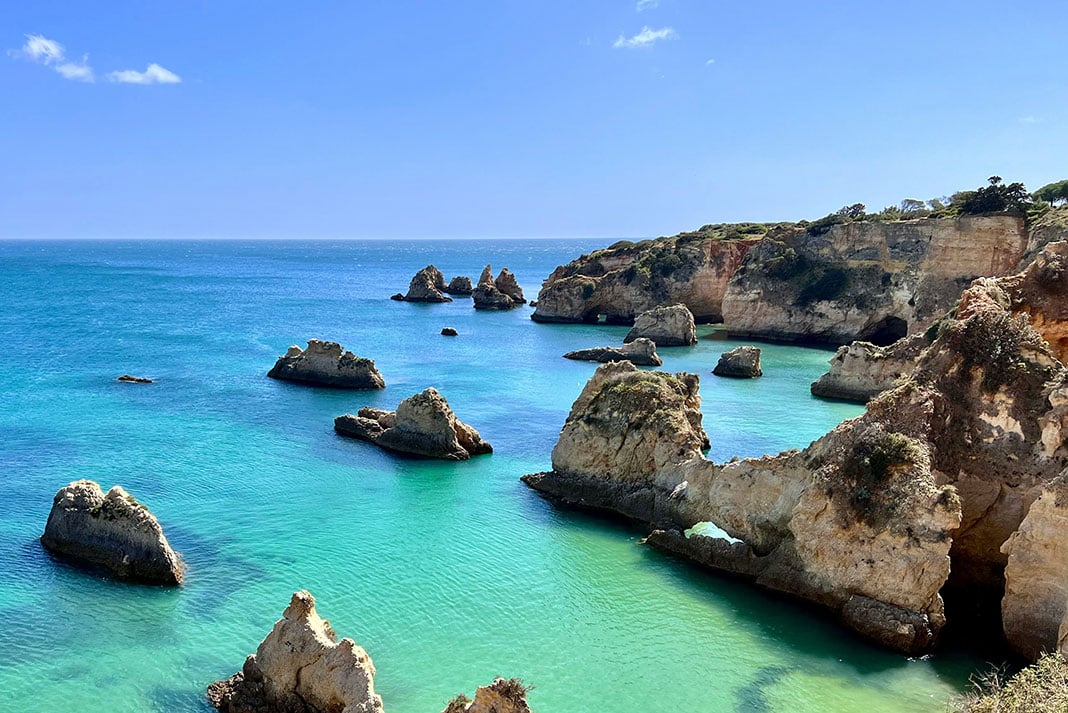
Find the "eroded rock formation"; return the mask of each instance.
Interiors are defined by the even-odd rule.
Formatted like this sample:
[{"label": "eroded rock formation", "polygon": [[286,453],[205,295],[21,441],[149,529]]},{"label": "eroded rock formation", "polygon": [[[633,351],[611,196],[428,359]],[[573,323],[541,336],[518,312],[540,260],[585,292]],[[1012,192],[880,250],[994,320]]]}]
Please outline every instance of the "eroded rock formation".
[{"label": "eroded rock formation", "polygon": [[228,679],[211,684],[208,689],[208,702],[224,713],[383,713],[382,700],[374,691],[375,668],[368,654],[351,639],[338,640],[329,623],[316,613],[314,597],[306,590],[294,594],[282,617],[259,645],[255,654],[248,656],[241,671]]},{"label": "eroded rock formation", "polygon": [[452,301],[450,297],[445,296],[444,292],[448,291],[443,274],[433,265],[429,265],[416,273],[410,281],[408,292],[404,294],[397,293],[390,298],[399,301],[431,303],[443,303]]},{"label": "eroded rock formation", "polygon": [[759,237],[734,230],[726,240],[723,235],[696,233],[633,243],[622,241],[604,250],[599,250],[559,267],[544,281],[536,301],[536,309],[531,318],[536,321],[569,323],[596,322],[601,317],[614,324],[630,324],[641,313],[661,305],[682,303],[703,323],[722,321],[722,302],[729,280]]},{"label": "eroded rock formation", "polygon": [[402,401],[395,412],[367,407],[360,409],[357,415],[347,414],[335,419],[334,429],[338,434],[367,441],[388,450],[425,457],[452,460],[466,460],[473,456],[492,452],[492,446],[483,440],[477,430],[457,419],[443,396],[434,388],[429,388]]},{"label": "eroded rock formation", "polygon": [[127,374],[123,374],[115,380],[119,382],[128,383],[149,384],[154,383],[152,379],[145,377],[141,377]]},{"label": "eroded rock formation", "polygon": [[473,286],[470,278],[465,276],[457,276],[452,279],[444,290],[447,294],[459,296],[470,296],[473,291]]},{"label": "eroded rock formation", "polygon": [[489,686],[480,686],[477,690],[473,701],[462,694],[451,701],[442,713],[532,713],[526,699],[527,687],[517,679],[509,679],[497,678]]},{"label": "eroded rock formation", "polygon": [[632,328],[624,338],[624,342],[628,343],[640,338],[647,338],[654,342],[658,347],[689,346],[697,342],[694,316],[686,306],[681,304],[658,306],[638,315]]},{"label": "eroded rock formation", "polygon": [[98,484],[89,480],[78,480],[60,489],[55,496],[41,542],[45,549],[54,554],[76,562],[106,569],[121,578],[168,585],[179,585],[183,579],[183,566],[179,557],[170,546],[157,519],[150,511],[119,486],[112,487],[106,495]]},{"label": "eroded rock formation", "polygon": [[713,371],[713,375],[737,378],[754,378],[762,376],[761,358],[761,350],[753,346],[741,346],[723,353]]},{"label": "eroded rock formation", "polygon": [[887,347],[881,347],[869,342],[859,341],[840,347],[830,361],[830,370],[811,385],[811,393],[819,397],[864,403],[891,387],[900,378],[911,373],[924,349],[930,344],[927,335],[921,333],[902,339]]},{"label": "eroded rock formation", "polygon": [[[1049,245],[1023,274],[1001,279],[980,279],[964,292],[955,310],[937,324],[912,373],[869,403],[866,414],[844,423],[803,450],[718,465],[705,460],[687,423],[697,415],[696,377],[643,374],[624,362],[601,367],[576,401],[553,454],[553,471],[523,479],[542,493],[573,503],[618,512],[660,529],[649,542],[837,610],[844,624],[898,651],[918,652],[930,647],[946,620],[942,591],[966,591],[971,599],[990,594],[1001,599],[1006,637],[1024,655],[1065,645],[1068,548],[1062,541],[1068,505],[1059,476],[1068,464],[1068,372],[1041,333],[1060,334],[1053,316],[1068,297],[1068,275],[1061,267],[1068,243]],[[742,542],[726,542],[682,531],[707,520]],[[693,379],[693,393],[684,399],[672,396],[679,380]],[[647,389],[639,399],[626,396]]]},{"label": "eroded rock formation", "polygon": [[656,351],[656,345],[650,340],[643,337],[619,347],[598,347],[573,351],[565,354],[564,357],[570,359],[605,363],[613,361],[628,361],[639,366],[659,366],[663,363]]},{"label": "eroded rock formation", "polygon": [[478,284],[472,294],[475,308],[483,310],[507,310],[525,304],[523,293],[514,276],[507,268],[503,268],[496,279],[493,278],[491,265],[487,265],[480,276]]},{"label": "eroded rock formation", "polygon": [[1028,236],[1021,216],[994,215],[892,222],[856,222],[834,226],[818,236],[799,226],[773,230],[752,250],[732,277],[723,299],[723,318],[732,337],[844,344],[860,339],[885,346],[908,334],[922,332],[951,308],[964,287],[977,277],[1005,275],[1014,271],[1026,248]]},{"label": "eroded rock formation", "polygon": [[290,346],[286,354],[280,357],[267,375],[272,378],[329,387],[355,389],[380,389],[385,387],[384,379],[376,368],[373,360],[356,356],[350,351],[345,351],[339,343],[313,339],[308,341],[307,349],[303,350],[297,345]]}]

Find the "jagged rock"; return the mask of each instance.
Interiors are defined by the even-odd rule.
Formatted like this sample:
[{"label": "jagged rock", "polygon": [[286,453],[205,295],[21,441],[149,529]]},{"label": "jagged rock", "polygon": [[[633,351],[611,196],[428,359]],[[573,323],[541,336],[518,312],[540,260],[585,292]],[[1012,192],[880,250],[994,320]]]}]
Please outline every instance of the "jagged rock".
[{"label": "jagged rock", "polygon": [[441,336],[458,336],[458,333],[456,329],[451,327],[444,327],[441,331]]},{"label": "jagged rock", "polygon": [[930,343],[926,335],[921,333],[902,339],[887,347],[881,347],[869,342],[859,341],[840,347],[830,361],[831,369],[811,385],[811,393],[819,397],[864,403],[891,387],[900,378],[912,372],[922,352]]},{"label": "jagged rock", "polygon": [[532,319],[539,322],[594,323],[602,316],[611,324],[631,324],[640,313],[664,304],[684,303],[701,323],[722,321],[722,302],[729,280],[752,246],[759,242],[760,237],[733,230],[728,232],[698,233],[633,243],[622,241],[604,250],[598,250],[557,268],[545,281],[537,297]]},{"label": "jagged rock", "polygon": [[1028,236],[1021,216],[989,215],[890,222],[857,222],[833,226],[826,233],[814,234],[799,225],[774,229],[751,251],[731,278],[722,302],[723,318],[732,337],[843,344],[862,339],[885,347],[905,335],[922,332],[951,308],[964,287],[976,277],[1004,275],[1012,272],[1026,249]]},{"label": "jagged rock", "polygon": [[472,294],[473,290],[473,286],[469,277],[463,276],[455,276],[443,291],[449,294],[459,296],[468,296]]},{"label": "jagged rock", "polygon": [[1033,223],[1030,229],[1026,251],[1020,260],[1017,272],[1025,270],[1049,243],[1068,241],[1068,204],[1052,209]]},{"label": "jagged rock", "polygon": [[335,419],[335,431],[341,435],[365,440],[386,449],[419,456],[452,460],[466,460],[472,456],[493,452],[491,445],[482,440],[477,430],[457,419],[445,399],[432,387],[401,401],[395,413],[366,407],[359,410],[358,415],[346,414]]},{"label": "jagged rock", "polygon": [[624,342],[628,343],[642,337],[652,340],[658,347],[687,346],[697,343],[694,315],[682,303],[673,305],[657,307],[642,313],[635,320],[633,327],[624,338]]},{"label": "jagged rock", "polygon": [[482,686],[477,689],[473,702],[462,694],[453,699],[442,713],[532,713],[525,698],[528,690],[519,679],[505,679],[497,677],[489,686]]},{"label": "jagged rock", "polygon": [[170,546],[157,519],[145,506],[138,502],[121,487],[115,486],[105,495],[97,482],[79,479],[60,489],[55,496],[41,542],[45,549],[54,554],[80,563],[104,568],[121,578],[168,585],[182,584],[183,566],[178,555]]},{"label": "jagged rock", "polygon": [[272,378],[329,387],[355,389],[380,389],[385,387],[384,379],[376,368],[373,360],[359,357],[348,351],[344,351],[339,343],[312,339],[304,351],[297,345],[290,346],[286,354],[279,358],[267,375]]},{"label": "jagged rock", "polygon": [[152,379],[144,377],[140,377],[127,374],[123,374],[116,379],[117,382],[148,384],[155,383]]},{"label": "jagged rock", "polygon": [[257,652],[246,659],[243,670],[226,680],[213,683],[208,688],[207,696],[210,703],[224,713],[383,713],[382,700],[374,691],[375,668],[366,651],[347,638],[339,640],[328,622],[319,617],[315,609],[315,599],[308,591],[295,592],[282,617],[259,645]]},{"label": "jagged rock", "polygon": [[741,346],[723,353],[713,371],[714,375],[726,377],[745,378],[754,378],[762,376],[761,361],[760,363],[761,349],[751,346]]},{"label": "jagged rock", "polygon": [[[703,544],[700,535],[659,535],[650,541],[715,566],[751,577],[759,584],[815,601],[838,612],[845,624],[893,649],[920,652],[933,643],[947,615],[939,592],[964,592],[970,601],[1001,600],[1006,637],[1025,656],[1043,648],[1062,647],[1067,639],[1068,546],[1056,539],[1066,526],[1058,477],[1068,464],[1068,372],[1042,334],[1060,335],[1059,305],[1068,300],[1068,272],[1059,268],[1068,244],[1054,243],[1019,276],[979,279],[962,295],[955,310],[929,332],[933,341],[921,354],[912,373],[869,403],[866,414],[844,423],[803,450],[717,465],[704,459],[691,439],[679,442],[678,423],[688,411],[679,403],[619,399],[628,389],[596,375],[574,405],[554,454],[552,472],[523,478],[531,487],[566,502],[619,512],[669,533],[709,520],[745,546]],[[672,423],[658,430],[652,412],[672,414]]]},{"label": "jagged rock", "polygon": [[503,268],[498,276],[497,280],[493,279],[491,266],[487,264],[480,276],[478,284],[472,293],[475,309],[488,310],[508,310],[525,303],[522,291],[514,277],[507,268]]},{"label": "jagged rock", "polygon": [[599,347],[569,352],[563,356],[568,359],[599,362],[604,363],[615,361],[628,361],[634,364],[644,366],[659,366],[663,363],[656,351],[656,346],[651,340],[644,338],[639,338],[621,347]]},{"label": "jagged rock", "polygon": [[434,303],[452,302],[451,298],[447,297],[443,294],[447,289],[443,275],[434,265],[428,265],[414,275],[410,282],[408,291],[404,296],[394,295],[390,299],[411,302]]}]

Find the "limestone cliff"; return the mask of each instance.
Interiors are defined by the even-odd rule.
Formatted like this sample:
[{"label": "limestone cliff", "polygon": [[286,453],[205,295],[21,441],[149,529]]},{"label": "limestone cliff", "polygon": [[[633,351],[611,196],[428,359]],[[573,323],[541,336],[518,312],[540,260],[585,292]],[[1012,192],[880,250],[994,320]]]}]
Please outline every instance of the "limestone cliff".
[{"label": "limestone cliff", "polygon": [[1023,219],[1009,214],[890,222],[858,222],[836,225],[818,235],[802,227],[785,227],[771,231],[734,273],[723,299],[723,318],[732,337],[842,344],[861,339],[885,346],[908,334],[922,332],[951,308],[962,290],[976,277],[1004,275],[1014,271],[1027,246],[1028,238]]},{"label": "limestone cliff", "polygon": [[81,563],[105,568],[121,578],[168,585],[179,585],[183,579],[183,565],[167,540],[157,519],[144,505],[138,502],[121,487],[115,486],[105,494],[96,482],[80,479],[60,489],[55,496],[41,542],[50,553]]},{"label": "limestone cliff", "polygon": [[388,450],[425,457],[452,460],[466,460],[475,455],[492,453],[492,446],[483,440],[477,430],[457,419],[443,396],[434,388],[429,388],[402,401],[395,412],[367,407],[360,409],[357,415],[347,414],[335,419],[334,429],[338,434],[367,441]]},{"label": "limestone cliff", "polygon": [[279,358],[267,375],[272,378],[335,388],[362,389],[381,389],[385,387],[385,383],[373,360],[359,357],[349,351],[345,351],[339,343],[314,339],[308,341],[305,351],[296,345],[290,346],[286,354]]},{"label": "limestone cliff", "polygon": [[869,342],[859,341],[840,347],[829,362],[830,370],[811,385],[811,393],[819,397],[866,403],[880,393],[890,388],[898,379],[911,373],[924,349],[930,344],[926,334],[917,334],[885,347],[878,346]]},{"label": "limestone cliff", "polygon": [[538,295],[532,319],[536,321],[569,323],[596,322],[602,315],[609,323],[630,324],[640,313],[661,305],[682,303],[703,323],[722,321],[722,301],[728,282],[752,246],[760,240],[760,236],[732,230],[729,240],[719,233],[694,233],[633,244],[625,241],[581,257],[555,270],[544,282]]}]

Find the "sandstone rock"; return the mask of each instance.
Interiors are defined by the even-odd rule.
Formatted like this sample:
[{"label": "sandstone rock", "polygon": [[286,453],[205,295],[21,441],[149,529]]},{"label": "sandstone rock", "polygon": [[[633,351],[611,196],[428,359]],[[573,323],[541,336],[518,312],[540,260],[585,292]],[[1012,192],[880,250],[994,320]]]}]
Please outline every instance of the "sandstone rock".
[{"label": "sandstone rock", "polygon": [[526,700],[527,687],[517,679],[496,678],[491,685],[478,687],[473,702],[462,694],[451,701],[442,713],[530,713],[531,710]]},{"label": "sandstone rock", "polygon": [[457,276],[452,279],[443,291],[449,294],[459,296],[468,296],[472,294],[473,290],[473,286],[469,277],[463,276]]},{"label": "sandstone rock", "polygon": [[225,713],[383,713],[382,700],[374,691],[375,668],[366,651],[347,638],[339,640],[327,621],[320,618],[315,609],[315,598],[305,590],[294,594],[282,617],[260,644],[256,653],[248,657],[241,671],[229,679],[211,684],[208,689],[209,703]]},{"label": "sandstone rock", "polygon": [[759,348],[751,346],[741,346],[723,353],[712,373],[718,376],[741,378],[755,378],[763,375],[760,359],[761,352]]},{"label": "sandstone rock", "polygon": [[441,336],[458,336],[458,333],[456,329],[451,327],[444,327],[441,331]]},{"label": "sandstone rock", "polygon": [[1018,265],[1018,272],[1025,270],[1049,243],[1068,241],[1068,204],[1050,210],[1050,211],[1033,223],[1029,231],[1027,248]]},{"label": "sandstone rock", "polygon": [[656,307],[640,314],[635,321],[633,327],[624,339],[625,344],[642,337],[648,338],[659,347],[687,346],[697,343],[694,315],[683,304]]},{"label": "sandstone rock", "polygon": [[536,310],[530,317],[538,322],[595,323],[602,316],[611,324],[631,324],[640,313],[665,304],[683,303],[701,323],[722,321],[722,301],[729,281],[751,247],[758,243],[761,238],[735,230],[728,232],[700,232],[633,244],[626,241],[581,257],[555,270],[545,281],[536,299]]},{"label": "sandstone rock", "polygon": [[843,344],[860,339],[885,346],[908,334],[921,333],[951,308],[964,287],[976,277],[1004,275],[1012,272],[1026,248],[1028,238],[1022,217],[1003,215],[889,222],[857,222],[833,226],[824,234],[814,234],[799,226],[774,230],[751,252],[733,275],[722,301],[723,318],[732,337]]},{"label": "sandstone rock", "polygon": [[152,513],[120,487],[115,486],[105,495],[97,483],[87,480],[78,480],[57,491],[41,542],[45,549],[54,554],[81,563],[105,568],[121,578],[168,585],[182,584],[184,566],[169,544],[158,521]]},{"label": "sandstone rock", "polygon": [[830,361],[831,369],[811,385],[811,393],[819,397],[864,403],[891,387],[898,379],[911,373],[924,349],[930,344],[925,334],[917,334],[898,341],[887,347],[881,347],[868,342],[859,341],[840,347]]},{"label": "sandstone rock", "polygon": [[492,452],[492,445],[482,440],[477,430],[457,419],[444,398],[432,387],[401,401],[395,413],[364,407],[357,415],[347,414],[335,419],[335,431],[341,435],[368,441],[385,449],[418,456],[451,460],[466,460],[473,456]]},{"label": "sandstone rock", "polygon": [[271,378],[337,388],[362,389],[380,389],[385,387],[384,380],[376,368],[373,360],[359,357],[341,347],[339,343],[312,339],[308,341],[307,350],[302,350],[298,345],[291,346],[268,373]]},{"label": "sandstone rock", "polygon": [[[452,302],[451,298],[447,297],[442,293],[448,290],[443,275],[434,265],[428,265],[414,275],[410,283],[408,291],[401,299],[402,301],[432,303]],[[390,299],[397,299],[396,294]]]},{"label": "sandstone rock", "polygon": [[525,303],[522,291],[514,277],[507,268],[502,269],[497,279],[493,279],[491,266],[487,265],[480,276],[478,284],[472,293],[475,309],[486,310],[508,310]]},{"label": "sandstone rock", "polygon": [[615,361],[628,361],[636,365],[649,366],[662,366],[662,361],[656,352],[656,346],[651,340],[644,338],[639,338],[621,347],[599,347],[569,352],[563,356],[568,359],[599,362],[604,363]]},{"label": "sandstone rock", "polygon": [[149,384],[154,383],[152,379],[144,377],[140,377],[127,374],[124,374],[116,378],[116,382]]}]

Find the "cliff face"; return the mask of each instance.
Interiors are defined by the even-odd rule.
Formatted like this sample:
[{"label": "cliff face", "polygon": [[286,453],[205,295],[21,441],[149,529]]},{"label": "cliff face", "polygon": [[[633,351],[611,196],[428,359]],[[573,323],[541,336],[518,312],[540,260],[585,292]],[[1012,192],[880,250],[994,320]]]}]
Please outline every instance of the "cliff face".
[{"label": "cliff face", "polygon": [[[1026,272],[1005,279],[979,279],[962,295],[955,311],[937,324],[911,375],[873,400],[864,416],[846,422],[801,451],[717,465],[702,458],[696,436],[684,426],[691,421],[697,394],[676,390],[688,377],[638,373],[622,364],[596,374],[574,405],[553,455],[553,471],[524,478],[536,490],[571,503],[615,511],[662,529],[649,542],[834,609],[846,625],[888,646],[912,653],[930,647],[946,618],[941,591],[960,586],[1001,596],[1007,639],[1025,656],[1067,641],[1068,548],[1062,546],[1062,520],[1068,516],[1068,499],[1054,482],[1068,463],[1068,372],[1036,326],[1059,335],[1058,306],[1068,301],[1068,272],[1058,267],[1068,255],[1068,243],[1050,244]],[[742,542],[729,543],[681,531],[708,520]],[[646,389],[641,398],[620,397]]]},{"label": "cliff face", "polygon": [[532,318],[536,321],[569,323],[594,322],[603,314],[609,323],[629,324],[641,313],[661,305],[679,303],[689,308],[699,322],[717,322],[723,319],[721,303],[731,276],[741,264],[746,254],[759,238],[725,240],[709,237],[682,236],[615,246],[586,255],[556,269],[543,283]]},{"label": "cliff face", "polygon": [[964,286],[977,277],[1012,273],[1026,248],[1028,238],[1022,217],[999,215],[882,223],[858,222],[834,226],[819,236],[796,227],[773,230],[757,248],[751,251],[732,278],[723,300],[723,318],[732,336],[840,344],[862,339],[884,346],[907,334],[922,331],[951,308]]}]

